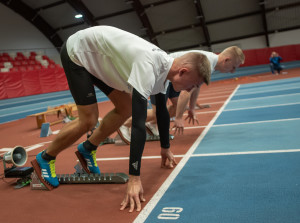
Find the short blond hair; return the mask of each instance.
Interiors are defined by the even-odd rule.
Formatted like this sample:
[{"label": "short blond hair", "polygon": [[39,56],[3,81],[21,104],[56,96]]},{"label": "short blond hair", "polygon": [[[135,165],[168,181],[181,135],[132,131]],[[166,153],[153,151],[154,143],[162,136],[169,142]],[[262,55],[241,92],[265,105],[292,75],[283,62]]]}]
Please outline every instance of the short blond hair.
[{"label": "short blond hair", "polygon": [[204,54],[196,52],[190,52],[181,56],[183,59],[183,64],[186,65],[190,65],[190,67],[191,69],[196,71],[200,77],[203,77],[203,82],[207,84],[208,85],[210,84],[211,74],[211,67],[210,63],[208,59]]},{"label": "short blond hair", "polygon": [[240,64],[244,64],[245,60],[245,56],[243,52],[239,47],[235,46],[230,46],[232,47],[229,47],[225,49],[221,52],[221,54],[229,56],[236,60],[236,62],[239,62]]}]

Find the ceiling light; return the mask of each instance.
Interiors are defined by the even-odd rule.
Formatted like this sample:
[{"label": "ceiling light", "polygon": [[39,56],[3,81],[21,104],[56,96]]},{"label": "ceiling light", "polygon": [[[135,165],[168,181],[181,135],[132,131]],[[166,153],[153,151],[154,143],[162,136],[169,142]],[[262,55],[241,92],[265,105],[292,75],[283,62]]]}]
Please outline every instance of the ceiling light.
[{"label": "ceiling light", "polygon": [[78,19],[83,17],[83,15],[82,14],[79,14],[75,15],[75,19],[76,17]]}]

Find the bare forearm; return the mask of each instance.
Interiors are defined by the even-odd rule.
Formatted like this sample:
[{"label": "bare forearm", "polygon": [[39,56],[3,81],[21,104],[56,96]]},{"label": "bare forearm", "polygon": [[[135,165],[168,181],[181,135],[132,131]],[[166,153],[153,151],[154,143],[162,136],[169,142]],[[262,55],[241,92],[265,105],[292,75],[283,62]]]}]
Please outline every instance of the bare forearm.
[{"label": "bare forearm", "polygon": [[176,118],[182,118],[185,111],[187,105],[190,98],[190,93],[186,91],[181,91],[179,96],[178,101],[176,112]]},{"label": "bare forearm", "polygon": [[197,99],[200,91],[200,87],[196,88],[194,88],[193,91],[190,92],[191,96],[190,97],[190,101],[189,106],[190,110],[193,110],[195,107],[197,103]]}]

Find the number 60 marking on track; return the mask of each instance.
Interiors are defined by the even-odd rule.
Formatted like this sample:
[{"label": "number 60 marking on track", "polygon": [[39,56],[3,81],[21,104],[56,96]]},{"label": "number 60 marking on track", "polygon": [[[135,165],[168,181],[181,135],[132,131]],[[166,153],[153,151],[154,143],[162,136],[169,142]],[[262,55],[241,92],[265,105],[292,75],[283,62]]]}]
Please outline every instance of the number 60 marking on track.
[{"label": "number 60 marking on track", "polygon": [[162,209],[162,212],[164,213],[159,214],[157,218],[159,219],[170,220],[177,220],[180,216],[181,215],[177,213],[181,213],[183,210],[183,208],[179,207],[166,207]]}]

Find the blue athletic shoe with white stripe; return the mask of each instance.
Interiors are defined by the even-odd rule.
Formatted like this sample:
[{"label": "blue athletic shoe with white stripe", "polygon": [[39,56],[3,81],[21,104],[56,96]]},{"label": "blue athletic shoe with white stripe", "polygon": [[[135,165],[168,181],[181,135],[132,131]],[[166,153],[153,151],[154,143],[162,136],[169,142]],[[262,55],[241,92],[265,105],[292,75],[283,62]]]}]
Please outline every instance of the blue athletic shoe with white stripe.
[{"label": "blue athletic shoe with white stripe", "polygon": [[96,151],[98,150],[89,151],[84,148],[83,143],[80,143],[77,148],[80,154],[83,156],[87,163],[87,166],[91,173],[95,173],[100,174],[100,170],[97,164],[96,159]]},{"label": "blue athletic shoe with white stripe", "polygon": [[59,182],[55,172],[55,160],[48,161],[42,158],[42,153],[44,152],[40,152],[36,157],[36,159],[41,169],[42,176],[46,182],[47,182],[54,187],[55,187],[59,186]]}]

